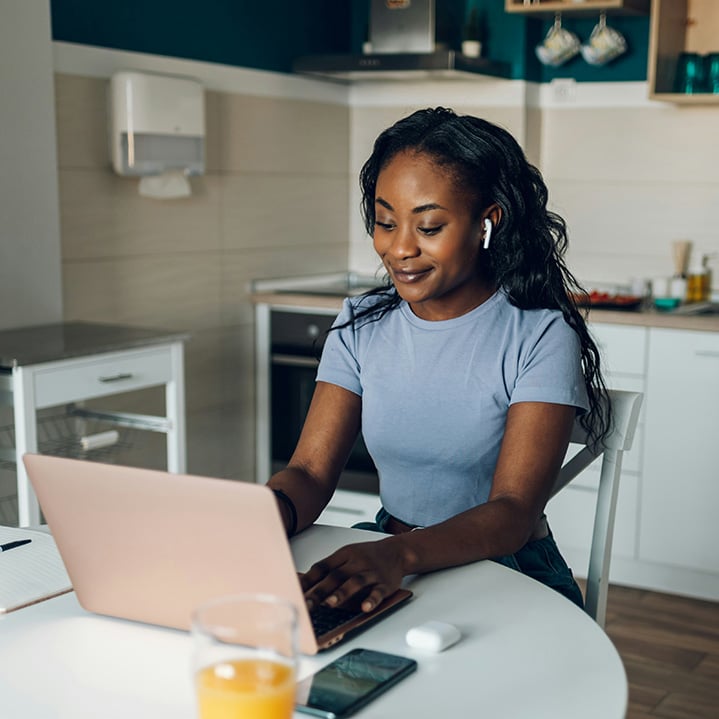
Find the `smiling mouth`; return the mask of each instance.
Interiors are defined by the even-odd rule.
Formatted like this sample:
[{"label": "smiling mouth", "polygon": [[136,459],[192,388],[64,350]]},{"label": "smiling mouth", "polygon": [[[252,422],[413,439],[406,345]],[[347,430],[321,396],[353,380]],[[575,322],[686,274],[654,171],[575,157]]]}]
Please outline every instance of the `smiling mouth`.
[{"label": "smiling mouth", "polygon": [[428,275],[430,271],[429,269],[421,270],[404,270],[392,269],[392,275],[395,280],[401,283],[410,284],[421,280]]}]

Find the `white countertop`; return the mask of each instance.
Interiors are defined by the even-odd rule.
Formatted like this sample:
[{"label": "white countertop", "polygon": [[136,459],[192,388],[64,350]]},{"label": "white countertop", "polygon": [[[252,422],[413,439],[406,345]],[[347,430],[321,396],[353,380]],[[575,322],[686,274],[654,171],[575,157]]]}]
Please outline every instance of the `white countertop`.
[{"label": "white countertop", "polygon": [[[588,322],[607,323],[637,326],[713,332],[719,332],[719,315],[680,315],[652,310],[639,311],[633,310],[617,310],[591,309],[588,314]],[[303,293],[301,288],[295,291],[285,290],[279,291],[257,291],[250,296],[254,304],[265,304],[275,307],[305,308],[311,310],[333,311],[338,312],[341,307],[343,298],[338,296],[320,295]]]}]

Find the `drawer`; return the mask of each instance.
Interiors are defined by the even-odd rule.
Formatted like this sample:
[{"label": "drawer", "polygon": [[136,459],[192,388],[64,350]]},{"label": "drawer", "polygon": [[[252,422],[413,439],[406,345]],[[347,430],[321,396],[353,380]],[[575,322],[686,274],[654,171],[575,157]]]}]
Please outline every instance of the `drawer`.
[{"label": "drawer", "polygon": [[167,383],[172,379],[172,365],[171,348],[167,346],[84,357],[38,365],[32,371],[34,377],[35,405],[38,409],[71,402],[77,402],[93,398],[107,396]]},{"label": "drawer", "polygon": [[698,391],[700,396],[710,400],[716,396],[717,378],[719,374],[719,332],[703,332],[680,330],[658,329],[652,328],[650,336],[650,375],[653,381],[667,381],[682,387],[685,392]]},{"label": "drawer", "polygon": [[600,349],[605,371],[609,376],[617,374],[625,374],[644,375],[646,370],[647,329],[642,327],[633,327],[600,323],[590,324],[590,331]]},{"label": "drawer", "polygon": [[607,373],[605,376],[605,381],[608,388],[626,391],[643,393],[645,390],[645,378],[632,375],[626,375],[614,373]]}]

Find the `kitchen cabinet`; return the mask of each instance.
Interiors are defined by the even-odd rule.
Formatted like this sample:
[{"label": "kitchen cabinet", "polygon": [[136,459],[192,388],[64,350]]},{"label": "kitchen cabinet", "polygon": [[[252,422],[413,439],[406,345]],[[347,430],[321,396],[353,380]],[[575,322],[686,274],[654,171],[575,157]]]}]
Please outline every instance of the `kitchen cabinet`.
[{"label": "kitchen cabinet", "polygon": [[647,14],[649,10],[650,0],[505,0],[505,11],[511,13],[521,13],[532,15],[548,16],[560,12],[568,15],[587,14],[605,11],[609,14]]},{"label": "kitchen cabinet", "polygon": [[716,550],[716,516],[719,505],[719,465],[716,454],[716,443],[719,436],[719,334],[657,329],[652,329],[650,337],[650,359],[648,363],[646,441],[643,490],[639,527],[639,556],[641,560],[719,574],[719,555]]},{"label": "kitchen cabinet", "polygon": [[[569,485],[551,500],[547,508],[547,514],[554,533],[563,553],[578,575],[584,576],[588,566],[601,463],[597,460]],[[607,324],[593,324],[589,327],[600,349],[607,386],[611,388],[645,393],[645,364],[649,330],[647,328]],[[644,408],[643,404],[632,450],[624,455],[616,514],[612,556],[633,560],[637,555],[636,521],[640,499],[642,452],[644,428]],[[578,449],[570,446],[570,456]]]},{"label": "kitchen cabinet", "polygon": [[[719,332],[596,322],[590,322],[590,328],[602,352],[609,387],[644,392],[644,397],[633,449],[624,456],[615,524],[610,580],[617,583],[719,601],[719,559],[715,553],[714,519],[719,502],[719,472],[713,447],[719,434]],[[599,468],[593,465],[548,503],[547,513],[557,541],[570,566],[582,577],[588,565]]]},{"label": "kitchen cabinet", "polygon": [[650,36],[648,63],[649,98],[680,104],[719,104],[719,94],[706,93],[688,94],[674,92],[677,62],[681,52],[694,52],[705,54],[719,51],[719,4],[714,0],[653,0],[651,11]]}]

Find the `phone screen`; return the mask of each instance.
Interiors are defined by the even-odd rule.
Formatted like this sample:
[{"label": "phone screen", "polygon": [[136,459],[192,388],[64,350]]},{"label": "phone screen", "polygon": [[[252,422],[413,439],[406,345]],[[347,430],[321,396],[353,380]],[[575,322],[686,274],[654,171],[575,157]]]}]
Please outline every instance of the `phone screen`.
[{"label": "phone screen", "polygon": [[300,684],[298,688],[296,707],[298,711],[327,719],[340,719],[353,713],[417,668],[417,661],[396,655],[364,649],[355,649],[335,660]]}]

